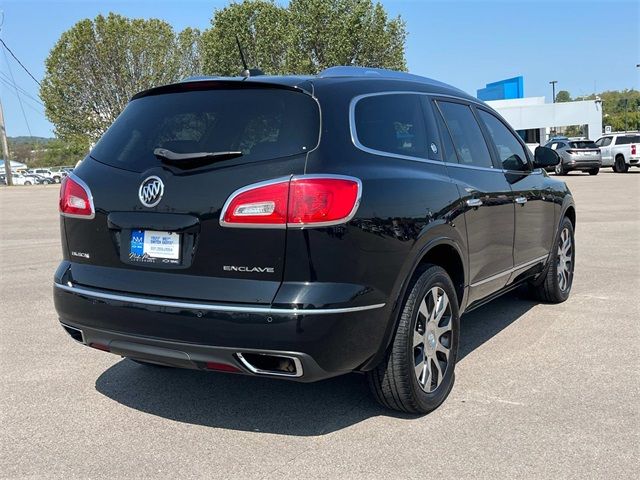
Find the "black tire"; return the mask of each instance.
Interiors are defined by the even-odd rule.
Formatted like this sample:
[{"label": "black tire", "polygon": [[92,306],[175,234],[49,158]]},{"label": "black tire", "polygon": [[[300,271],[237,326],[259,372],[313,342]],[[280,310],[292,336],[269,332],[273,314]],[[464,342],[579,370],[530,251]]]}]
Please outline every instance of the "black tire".
[{"label": "black tire", "polygon": [[[415,276],[403,305],[396,333],[384,360],[373,370],[367,373],[368,383],[373,394],[379,403],[388,408],[409,413],[427,413],[438,407],[447,397],[454,383],[454,371],[458,350],[460,321],[457,297],[452,281],[444,269],[438,266],[428,265]],[[414,345],[417,338],[424,338],[424,343]],[[448,344],[448,358],[443,352]],[[442,313],[436,318],[439,306]],[[421,312],[428,312],[428,317]],[[429,305],[433,307],[429,313]]]},{"label": "black tire", "polygon": [[[575,259],[575,242],[573,225],[568,217],[564,217],[559,229],[552,256],[544,274],[531,285],[534,295],[537,299],[547,303],[561,303],[567,300],[570,294],[574,275]],[[567,253],[564,247],[565,240],[563,237],[565,230],[570,240],[570,252]],[[563,283],[560,274],[560,267],[567,267],[569,272],[564,274],[566,279]],[[571,260],[569,265],[562,260],[568,258]],[[563,250],[566,255],[561,255]]]},{"label": "black tire", "polygon": [[561,176],[567,175],[568,172],[562,162],[562,160],[557,164],[554,169],[556,175]]},{"label": "black tire", "polygon": [[589,175],[598,175],[599,171],[599,168],[595,168],[588,170]]},{"label": "black tire", "polygon": [[615,159],[614,166],[614,171],[617,173],[625,173],[627,172],[629,167],[626,163],[624,158],[622,155],[618,155]]},{"label": "black tire", "polygon": [[30,186],[32,183],[30,181],[26,181],[25,180],[24,185]]},{"label": "black tire", "polygon": [[61,181],[60,177],[56,177],[58,176],[54,177],[53,178],[54,183],[59,184]]}]

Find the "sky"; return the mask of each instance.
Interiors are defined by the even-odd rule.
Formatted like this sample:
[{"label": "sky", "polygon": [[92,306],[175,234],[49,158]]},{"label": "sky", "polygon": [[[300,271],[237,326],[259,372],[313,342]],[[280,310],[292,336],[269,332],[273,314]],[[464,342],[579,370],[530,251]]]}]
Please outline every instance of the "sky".
[{"label": "sky", "polygon": [[[400,15],[406,22],[407,31],[406,56],[410,72],[446,82],[473,94],[487,83],[523,74],[525,96],[544,96],[551,102],[551,80],[557,80],[557,90],[568,90],[573,97],[608,90],[640,88],[640,22],[640,1],[574,0],[539,1],[499,0],[481,1],[381,0],[391,16]],[[39,81],[44,76],[44,62],[49,52],[62,33],[80,20],[112,11],[130,17],[163,19],[179,30],[189,26],[204,30],[209,26],[213,10],[227,5],[230,1],[202,0],[0,0],[1,21],[0,36],[18,58]],[[4,50],[0,56],[0,97],[4,110],[6,127],[8,136],[30,135],[49,137],[54,135],[53,127],[45,117],[43,108],[38,102],[38,86]],[[34,99],[21,95],[22,109],[10,80],[12,75],[17,85]]]}]

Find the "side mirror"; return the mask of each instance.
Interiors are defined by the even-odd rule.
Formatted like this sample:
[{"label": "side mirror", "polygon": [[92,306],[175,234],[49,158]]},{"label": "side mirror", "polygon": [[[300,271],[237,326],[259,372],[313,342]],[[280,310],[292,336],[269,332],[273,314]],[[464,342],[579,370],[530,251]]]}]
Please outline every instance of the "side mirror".
[{"label": "side mirror", "polygon": [[535,149],[534,158],[534,168],[543,168],[556,166],[560,161],[560,157],[556,151],[547,147],[539,146]]}]

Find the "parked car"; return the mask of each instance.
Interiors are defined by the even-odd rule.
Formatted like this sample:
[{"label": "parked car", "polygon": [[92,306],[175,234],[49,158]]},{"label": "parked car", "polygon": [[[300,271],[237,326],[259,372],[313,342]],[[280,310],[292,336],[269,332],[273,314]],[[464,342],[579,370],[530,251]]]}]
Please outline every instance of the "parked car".
[{"label": "parked car", "polygon": [[63,260],[54,275],[54,301],[62,326],[71,337],[85,345],[148,364],[228,372],[309,382],[355,371],[366,373],[374,395],[384,406],[408,412],[428,412],[443,402],[452,388],[459,341],[461,315],[520,285],[529,284],[536,297],[553,304],[568,299],[573,280],[575,208],[568,186],[543,171],[560,161],[557,152],[540,146],[532,156],[521,139],[496,111],[460,90],[422,77],[385,70],[337,67],[312,77],[207,78],[164,86],[138,93],[81,164],[62,182],[60,202]]},{"label": "parked car", "polygon": [[581,140],[575,141],[554,139],[544,145],[554,150],[560,155],[561,161],[555,167],[555,173],[558,175],[565,175],[574,170],[585,171],[592,175],[597,175],[602,164],[602,160],[600,150],[596,144],[590,140]]},{"label": "parked car", "polygon": [[51,184],[55,183],[55,182],[53,178],[38,174],[32,174],[28,176],[33,177],[36,181],[37,184]]},{"label": "parked car", "polygon": [[626,134],[616,134],[606,135],[596,141],[596,144],[600,149],[602,153],[602,163],[603,167],[612,167],[615,173],[626,173],[631,166],[640,167],[640,133]]},{"label": "parked car", "polygon": [[17,185],[21,186],[26,185],[26,186],[38,184],[38,179],[32,175],[27,175],[20,173],[12,173],[12,179],[13,185]]}]

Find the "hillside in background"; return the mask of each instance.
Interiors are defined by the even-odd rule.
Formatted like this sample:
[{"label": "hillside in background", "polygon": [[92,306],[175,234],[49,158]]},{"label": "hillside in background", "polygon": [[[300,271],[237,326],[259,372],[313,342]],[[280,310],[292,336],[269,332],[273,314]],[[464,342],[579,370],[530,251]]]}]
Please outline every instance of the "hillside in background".
[{"label": "hillside in background", "polygon": [[10,159],[24,163],[31,167],[41,167],[52,166],[73,165],[84,157],[87,153],[83,147],[77,145],[72,142],[55,138],[51,138],[30,136],[7,137]]}]

